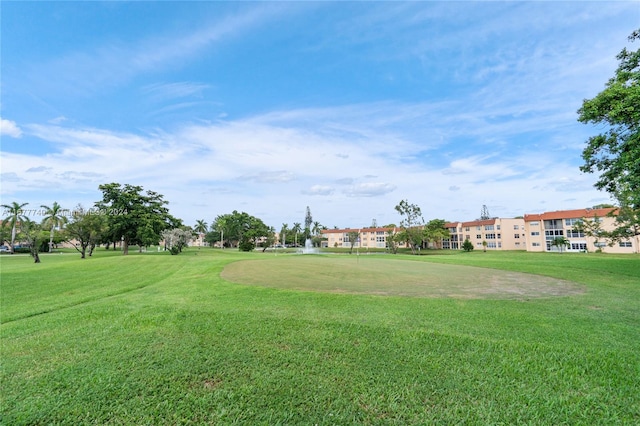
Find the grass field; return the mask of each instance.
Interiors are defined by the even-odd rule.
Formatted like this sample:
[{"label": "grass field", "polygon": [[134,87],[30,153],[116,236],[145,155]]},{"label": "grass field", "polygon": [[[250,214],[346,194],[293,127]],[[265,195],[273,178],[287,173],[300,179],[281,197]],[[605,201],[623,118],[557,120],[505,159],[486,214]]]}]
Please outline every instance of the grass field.
[{"label": "grass field", "polygon": [[[178,257],[162,253],[133,254],[126,257],[101,250],[88,260],[69,254],[44,255],[38,266],[25,256],[0,256],[1,386],[0,424],[433,424],[640,424],[640,257],[601,254],[463,253],[421,256],[355,255],[304,256],[189,249]],[[509,282],[486,294],[487,276],[521,278],[527,285]],[[528,286],[539,286],[537,292],[526,293]]]}]

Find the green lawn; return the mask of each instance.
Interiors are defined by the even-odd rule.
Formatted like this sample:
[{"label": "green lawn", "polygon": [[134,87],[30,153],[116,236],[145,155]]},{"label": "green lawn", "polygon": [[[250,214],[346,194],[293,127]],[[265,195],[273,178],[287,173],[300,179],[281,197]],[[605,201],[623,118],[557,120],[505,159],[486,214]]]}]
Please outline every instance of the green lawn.
[{"label": "green lawn", "polygon": [[[347,255],[311,256],[280,255],[191,248],[177,257],[162,253],[132,254],[126,257],[101,250],[85,261],[74,254],[45,254],[37,266],[26,256],[0,256],[1,384],[0,424],[346,424],[640,424],[640,257],[602,254],[463,253],[421,256],[373,255],[367,259]],[[409,297],[405,295],[356,294],[304,284],[320,270],[319,262],[329,262],[335,282],[347,287],[357,279],[358,293],[373,277],[408,271],[415,277],[423,267],[455,278],[463,270],[472,271],[450,285],[480,284],[480,269],[492,268],[571,281],[580,292],[559,296],[503,298],[497,297]],[[243,260],[245,270],[265,276],[288,269],[290,277],[275,276],[264,285],[232,283],[219,276],[227,264]],[[366,280],[353,265],[369,264]],[[296,262],[308,262],[298,273]]]}]

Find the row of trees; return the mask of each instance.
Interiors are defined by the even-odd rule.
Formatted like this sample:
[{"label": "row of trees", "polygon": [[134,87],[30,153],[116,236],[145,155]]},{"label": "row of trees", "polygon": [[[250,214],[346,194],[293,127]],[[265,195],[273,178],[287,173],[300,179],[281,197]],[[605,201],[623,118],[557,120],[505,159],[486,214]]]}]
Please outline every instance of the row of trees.
[{"label": "row of trees", "polygon": [[[3,241],[10,241],[10,252],[15,253],[15,242],[18,237],[28,245],[35,262],[40,262],[38,254],[41,248],[44,230],[49,234],[48,250],[51,251],[55,243],[62,241],[74,241],[83,259],[88,249],[90,256],[97,244],[113,245],[114,249],[117,243],[121,244],[123,254],[128,254],[129,246],[133,244],[142,247],[157,244],[163,237],[163,231],[174,229],[186,229],[180,220],[170,215],[166,206],[168,203],[161,194],[151,191],[144,191],[142,187],[126,184],[111,183],[98,186],[102,193],[102,199],[89,209],[79,205],[73,210],[64,209],[55,201],[51,207],[43,206],[36,212],[45,216],[40,224],[35,222],[25,215],[25,207],[28,203],[19,204],[15,202],[9,205],[2,205],[8,215],[3,221]],[[5,238],[4,234],[10,228],[10,238]],[[57,239],[54,234],[56,230],[60,231]]]}]

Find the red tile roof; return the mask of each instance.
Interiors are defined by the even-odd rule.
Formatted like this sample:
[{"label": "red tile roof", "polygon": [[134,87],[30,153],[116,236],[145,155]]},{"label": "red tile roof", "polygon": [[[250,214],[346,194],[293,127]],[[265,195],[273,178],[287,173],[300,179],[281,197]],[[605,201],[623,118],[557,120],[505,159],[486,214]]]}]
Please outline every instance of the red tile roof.
[{"label": "red tile roof", "polygon": [[550,220],[557,219],[565,219],[589,217],[603,217],[608,215],[612,212],[615,212],[612,214],[617,214],[617,208],[603,208],[601,209],[587,209],[565,210],[560,211],[546,212],[539,214],[525,214],[524,217],[525,222],[530,221]]}]

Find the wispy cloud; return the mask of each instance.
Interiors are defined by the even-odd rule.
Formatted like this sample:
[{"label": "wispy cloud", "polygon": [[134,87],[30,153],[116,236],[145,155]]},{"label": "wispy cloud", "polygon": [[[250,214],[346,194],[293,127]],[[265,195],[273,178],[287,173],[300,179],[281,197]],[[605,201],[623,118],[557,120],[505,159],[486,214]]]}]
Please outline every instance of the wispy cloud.
[{"label": "wispy cloud", "polygon": [[[69,52],[50,62],[34,64],[34,69],[27,74],[25,82],[31,86],[31,91],[62,91],[68,94],[92,93],[111,89],[115,86],[125,83],[141,73],[157,72],[168,67],[175,68],[188,62],[216,43],[220,43],[245,33],[256,27],[275,18],[285,10],[280,7],[270,7],[258,4],[239,13],[225,15],[189,32],[172,32],[158,33],[145,39],[121,41],[113,40],[93,47],[93,51],[87,50]],[[158,90],[164,89],[164,96],[169,95],[172,89],[174,95],[197,87],[176,83],[175,87],[159,86]],[[41,69],[47,69],[46,76],[41,73]]]},{"label": "wispy cloud", "polygon": [[332,195],[335,191],[333,187],[325,185],[314,185],[309,188],[301,191],[303,192],[301,193],[315,196],[327,196]]},{"label": "wispy cloud", "polygon": [[394,191],[397,187],[395,185],[388,183],[377,182],[373,183],[359,183],[354,185],[343,191],[348,197],[372,197],[381,196],[389,193]]},{"label": "wispy cloud", "polygon": [[163,101],[169,99],[188,97],[194,97],[203,98],[203,92],[210,87],[210,85],[196,82],[176,82],[174,83],[158,83],[142,87],[141,92],[159,101]]},{"label": "wispy cloud", "polygon": [[291,181],[295,179],[295,175],[293,173],[286,171],[264,171],[256,174],[250,175],[244,175],[237,178],[240,180],[246,180],[258,183],[283,183]]}]

